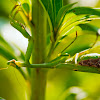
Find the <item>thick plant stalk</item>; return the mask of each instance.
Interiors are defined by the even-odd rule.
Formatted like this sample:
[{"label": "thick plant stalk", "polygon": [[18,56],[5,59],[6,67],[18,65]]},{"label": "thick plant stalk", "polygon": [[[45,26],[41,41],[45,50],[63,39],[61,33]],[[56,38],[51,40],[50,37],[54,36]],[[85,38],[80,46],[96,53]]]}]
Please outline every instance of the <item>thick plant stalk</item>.
[{"label": "thick plant stalk", "polygon": [[[39,1],[40,0],[33,0],[32,3],[35,6],[31,6],[33,7],[32,10],[32,23],[34,23],[34,29],[33,27],[32,37],[34,41],[34,44],[32,56],[32,63],[34,64],[38,64],[43,63],[45,62],[46,54],[45,52],[46,48],[46,16],[44,11]],[[32,71],[31,76],[31,96],[30,100],[45,100],[45,96],[46,80],[46,70],[44,69],[38,68],[34,68],[36,69],[30,69],[32,70],[31,73]]]}]

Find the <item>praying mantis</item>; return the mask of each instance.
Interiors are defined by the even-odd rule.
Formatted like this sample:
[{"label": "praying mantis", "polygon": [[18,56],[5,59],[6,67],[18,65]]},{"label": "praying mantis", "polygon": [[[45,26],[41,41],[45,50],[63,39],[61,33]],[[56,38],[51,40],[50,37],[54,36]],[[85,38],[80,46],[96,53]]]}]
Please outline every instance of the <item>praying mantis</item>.
[{"label": "praying mantis", "polygon": [[[16,20],[15,19],[15,15],[16,17],[17,13],[21,11],[22,12],[25,14],[23,10],[21,8],[22,5],[15,5],[15,6],[11,12],[10,17],[11,20],[10,23],[12,26],[22,33],[23,36],[28,39],[28,45],[25,56],[25,62],[23,63],[13,60],[8,61],[8,65],[10,65],[18,68],[19,67],[24,67],[29,66],[31,68],[38,68],[40,66],[44,68],[56,68],[58,65],[59,64],[63,62],[63,63],[66,62],[64,63],[68,62],[67,63],[73,59],[74,59],[74,62],[76,66],[79,65],[85,65],[83,64],[85,61],[83,61],[83,63],[80,61],[81,62],[77,62],[80,56],[85,55],[83,54],[88,54],[90,49],[91,49],[95,45],[97,40],[98,40],[98,35],[97,33],[97,37],[94,43],[91,48],[89,49],[75,54],[75,56],[74,56],[70,59],[69,60],[70,54],[66,53],[64,53],[67,48],[69,48],[69,46],[73,44],[76,40],[78,36],[77,30],[76,32],[76,36],[74,40],[64,49],[60,52],[62,53],[59,53],[57,58],[50,61],[50,62],[39,64],[30,64],[29,60],[31,56],[33,48],[34,40],[33,40],[31,35],[27,32],[24,25],[20,22]],[[13,13],[16,8],[17,10],[14,14],[13,16],[12,12]],[[31,20],[28,21],[31,23],[34,27],[34,25],[31,21]],[[27,18],[29,19],[29,17],[27,13]],[[29,11],[26,12],[28,13]],[[87,63],[86,65],[88,65]],[[98,59],[99,61],[99,58]],[[53,66],[55,67],[52,67]]]}]

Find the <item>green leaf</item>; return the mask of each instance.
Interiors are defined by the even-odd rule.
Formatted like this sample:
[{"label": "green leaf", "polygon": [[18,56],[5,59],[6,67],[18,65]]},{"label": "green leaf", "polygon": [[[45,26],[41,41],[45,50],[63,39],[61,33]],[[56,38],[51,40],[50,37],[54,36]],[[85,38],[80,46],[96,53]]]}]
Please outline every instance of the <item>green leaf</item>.
[{"label": "green leaf", "polygon": [[[14,44],[14,45],[11,46],[8,42],[0,35],[0,48],[2,48],[5,51],[5,50],[10,53],[9,54],[14,56],[15,55],[15,49],[14,48],[18,49],[20,51],[21,54],[20,54],[20,56],[18,56],[20,59],[25,60],[25,56],[24,53],[20,50],[20,48]],[[13,48],[13,47],[15,47]],[[9,60],[9,59],[7,58]],[[9,48],[9,49],[8,49]],[[17,56],[17,55],[16,55]],[[7,56],[6,57],[7,57]]]},{"label": "green leaf", "polygon": [[30,0],[20,0],[22,5],[22,8],[25,14],[29,19],[30,20],[32,20],[32,2],[31,4]]},{"label": "green leaf", "polygon": [[14,50],[10,44],[0,35],[0,46],[4,46],[5,48],[9,48],[8,52],[9,51],[13,51]]},{"label": "green leaf", "polygon": [[0,96],[6,99],[7,100],[26,100],[25,93],[27,92],[26,87],[25,81],[26,82],[22,75],[21,74],[16,68],[8,66],[7,63],[7,60],[3,57],[0,55],[0,68],[7,68],[8,67],[8,69],[0,71]]},{"label": "green leaf", "polygon": [[43,9],[44,7],[47,12],[51,21],[53,27],[54,23],[53,14],[53,9],[51,0],[40,0],[41,4],[42,2]]},{"label": "green leaf", "polygon": [[67,30],[68,31],[75,26],[79,25],[77,24],[82,24],[87,22],[83,19],[81,21],[81,17],[82,18],[86,15],[82,15],[76,16],[77,15],[73,16],[67,20],[67,17],[64,21],[63,23],[62,21],[62,25],[58,32],[58,34],[61,38],[62,35],[66,35],[67,34]]},{"label": "green leaf", "polygon": [[[56,41],[56,44],[58,44],[57,42],[59,42],[60,41],[61,43],[62,39],[64,39],[66,36],[70,35],[72,33],[77,31],[81,31],[81,28],[82,30],[93,31],[91,34],[95,34],[95,33],[93,33],[93,32],[96,32],[97,34],[98,30],[100,29],[98,27],[96,27],[90,24],[79,24],[78,26],[74,26],[74,25],[77,25],[78,23],[84,23],[80,21],[78,22],[78,21],[72,24],[70,28],[70,25],[69,26],[67,26],[67,28],[65,28],[65,31],[60,33],[60,36],[58,36],[58,40]],[[79,35],[83,35],[78,33],[78,37]],[[78,26],[80,26],[78,27]],[[73,26],[73,27],[72,26]],[[80,27],[80,28],[79,27]],[[63,29],[62,30],[63,30]],[[69,29],[69,30],[68,30]],[[89,33],[90,34],[90,33]]]},{"label": "green leaf", "polygon": [[[73,56],[77,53],[86,49],[90,48],[94,43],[96,39],[96,37],[97,37],[95,32],[89,31],[77,31],[77,39],[76,36],[76,32],[73,32],[67,36],[62,39],[60,43],[59,41],[59,43],[56,47],[52,53],[51,59],[53,59],[59,56],[57,55],[60,54],[65,48],[66,48],[66,49],[63,53],[67,53],[71,55],[69,56]],[[69,46],[67,45],[71,45],[67,48],[65,47]],[[75,31],[75,29],[71,30],[74,31]],[[74,41],[73,43],[71,42]],[[76,37],[76,41],[75,39]],[[77,28],[78,30],[78,27]]]},{"label": "green leaf", "polygon": [[60,9],[61,7],[62,9],[63,1],[64,0],[52,0],[53,9],[54,17],[54,22],[56,19],[56,15],[57,17],[58,12]]},{"label": "green leaf", "polygon": [[96,53],[88,53],[90,54],[81,55],[78,59],[78,61],[91,59],[95,59],[100,58],[100,54]]},{"label": "green leaf", "polygon": [[[63,27],[63,28],[69,26],[67,25],[73,24],[78,21],[81,21],[79,22],[84,21],[89,21],[85,19],[89,19],[89,17],[91,21],[92,17],[89,15],[94,15],[100,16],[100,11],[99,10],[86,7],[77,7],[72,9],[67,12],[66,13],[63,18],[61,22],[60,23],[60,27],[64,26]],[[97,16],[93,17],[95,18]],[[79,15],[79,19],[78,17]]]},{"label": "green leaf", "polygon": [[79,26],[83,29],[81,30],[86,30],[91,31],[98,32],[99,28],[90,24],[80,24],[77,26]]},{"label": "green leaf", "polygon": [[68,13],[72,12],[76,14],[77,15],[83,14],[90,15],[95,15],[100,16],[100,11],[98,11],[98,10],[87,7],[76,7],[72,9],[67,12]]},{"label": "green leaf", "polygon": [[79,52],[80,52],[89,48],[91,48],[95,41],[97,37],[95,32],[89,31],[91,32],[87,31],[83,31],[83,34],[85,35],[82,35],[78,36],[76,40],[70,47],[66,49],[66,52],[70,54],[72,56]]},{"label": "green leaf", "polygon": [[24,61],[25,61],[25,55],[23,51],[15,44],[14,45],[14,46],[16,49],[17,50],[21,53],[20,54],[18,57],[19,58]]},{"label": "green leaf", "polygon": [[73,93],[71,94],[64,99],[66,100],[75,100],[76,96],[77,95]]},{"label": "green leaf", "polygon": [[[86,15],[82,14],[84,15],[75,15],[74,13],[71,13],[67,14],[63,22],[62,21],[62,25],[58,32],[57,41],[56,42],[59,40],[61,40],[65,37],[72,33],[74,31],[73,28],[74,30],[74,27],[78,25],[79,27],[80,25],[81,29],[91,31],[98,32],[98,30],[99,28],[93,25],[87,24],[85,23],[87,23],[87,19]],[[80,30],[78,27],[76,31]],[[72,32],[69,31],[73,30]],[[92,17],[88,18],[91,19],[91,18]]]},{"label": "green leaf", "polygon": [[[57,57],[57,53],[58,55],[61,51],[61,50],[65,48],[65,45],[67,45],[66,48],[71,42],[72,41],[74,40],[70,37],[74,37],[70,34],[74,34],[72,33],[76,30],[73,28],[79,24],[84,24],[86,23],[88,18],[90,17],[91,20],[91,16],[88,16],[88,17],[84,14],[83,13],[80,15],[81,14],[77,15],[76,15],[72,12],[69,13],[67,13],[63,22],[62,21],[62,25],[58,32],[58,35],[56,43],[54,52],[53,53],[53,57],[51,57],[51,60],[54,56],[54,58]],[[68,54],[74,55],[76,53],[82,51],[80,50],[84,50],[87,49],[91,47],[89,42],[85,43],[87,42],[83,43],[83,41],[81,45],[78,49],[77,46],[73,47],[70,46],[66,52],[66,53],[70,53]],[[82,30],[95,31],[90,33],[86,33],[88,34],[96,34],[93,32],[96,32],[97,34],[98,28],[93,26],[94,25],[85,24],[88,26],[85,30],[85,28]],[[85,33],[80,34],[79,32],[78,34],[78,38],[81,37],[82,39],[82,36],[79,36]],[[80,25],[81,27],[81,29],[77,28],[76,32],[77,31],[82,29],[82,25]],[[72,51],[70,48],[70,47],[76,49]],[[93,43],[92,41],[95,41],[95,39],[91,40],[93,39],[89,40]],[[70,43],[67,42],[71,41],[70,42]],[[93,8],[92,10],[94,10]]]},{"label": "green leaf", "polygon": [[47,39],[46,42],[47,40],[47,45],[51,44],[50,43],[50,41],[51,33],[48,33],[47,35]]},{"label": "green leaf", "polygon": [[29,4],[27,3],[23,3],[22,6],[25,11],[29,14],[30,10]]},{"label": "green leaf", "polygon": [[[7,59],[7,60],[16,59],[17,61],[17,59],[14,55],[9,52],[8,51],[8,50],[0,46],[0,55],[1,55]],[[8,47],[8,49],[9,49],[9,48]]]},{"label": "green leaf", "polygon": [[58,12],[62,6],[63,4],[62,0],[50,0],[44,1],[46,0],[40,0],[40,2],[42,2],[43,7],[44,7],[48,14],[52,24],[53,28],[54,28],[55,21],[57,16]]},{"label": "green leaf", "polygon": [[67,5],[62,7],[59,11],[57,15],[56,22],[56,26],[60,21],[61,19],[70,8],[75,4],[77,3],[71,3],[73,4],[69,4]]},{"label": "green leaf", "polygon": [[[96,45],[88,51],[90,52],[88,53],[96,53],[100,54],[100,47],[99,40]],[[100,36],[99,39],[100,41]]]},{"label": "green leaf", "polygon": [[[66,33],[65,34],[60,36],[61,37],[58,37],[57,41],[56,39],[55,47],[55,49],[57,45],[65,38],[72,33],[76,32],[77,31],[81,31],[82,29],[78,26],[73,26],[70,30],[66,31]],[[77,33],[79,34],[77,35],[83,35],[81,34]]]},{"label": "green leaf", "polygon": [[47,89],[46,96],[46,100],[61,100],[63,99],[59,99],[59,98],[68,85],[67,82],[68,80],[67,79],[73,74],[71,72],[64,69],[59,69],[61,70],[57,69],[51,70],[53,69],[49,70],[47,77],[47,84],[49,84],[48,88]]}]

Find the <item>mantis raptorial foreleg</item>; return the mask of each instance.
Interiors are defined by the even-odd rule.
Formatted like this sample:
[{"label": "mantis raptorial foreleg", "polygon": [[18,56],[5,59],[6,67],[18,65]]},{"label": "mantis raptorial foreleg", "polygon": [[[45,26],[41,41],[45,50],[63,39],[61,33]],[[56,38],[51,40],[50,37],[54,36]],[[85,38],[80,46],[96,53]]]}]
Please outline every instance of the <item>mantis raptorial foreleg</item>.
[{"label": "mantis raptorial foreleg", "polygon": [[25,29],[24,25],[23,25],[17,21],[13,20],[11,20],[10,24],[19,31],[21,32],[24,37],[30,39],[31,36],[29,34]]},{"label": "mantis raptorial foreleg", "polygon": [[27,49],[25,56],[25,63],[29,63],[29,59],[30,59],[33,48],[33,40],[31,39],[30,38]]},{"label": "mantis raptorial foreleg", "polygon": [[[12,26],[22,33],[23,36],[28,39],[29,43],[28,44],[27,50],[25,56],[25,63],[29,63],[29,61],[32,51],[33,46],[33,42],[32,38],[26,30],[24,25],[18,21],[14,19],[16,18],[15,17],[19,11],[22,11],[18,9],[13,16],[13,18],[11,13],[10,19],[11,17],[11,21],[10,22]],[[12,12],[12,14],[14,10],[19,6],[21,5],[17,5],[13,8]]]},{"label": "mantis raptorial foreleg", "polygon": [[19,31],[21,32],[24,37],[29,39],[30,37],[29,33],[27,32],[24,25],[18,21],[16,20],[15,19],[16,14],[20,11],[22,11],[18,9],[12,17],[12,15],[13,11],[19,6],[21,5],[15,5],[15,6],[11,12],[10,17],[11,21],[10,22],[11,25]]},{"label": "mantis raptorial foreleg", "polygon": [[11,23],[11,25],[21,32],[24,37],[28,39],[29,42],[28,45],[25,57],[25,62],[29,62],[30,57],[32,52],[33,42],[32,38],[31,37],[25,29],[23,25],[19,24],[17,21],[13,20]]}]

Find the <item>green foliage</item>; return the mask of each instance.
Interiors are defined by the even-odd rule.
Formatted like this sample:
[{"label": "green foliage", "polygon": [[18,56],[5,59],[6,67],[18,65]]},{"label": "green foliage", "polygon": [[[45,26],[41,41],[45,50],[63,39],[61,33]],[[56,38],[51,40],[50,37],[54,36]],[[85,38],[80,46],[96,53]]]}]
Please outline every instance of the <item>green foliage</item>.
[{"label": "green foliage", "polygon": [[[16,55],[15,57],[14,53],[11,52],[14,50],[8,42],[7,44],[7,40],[6,42],[3,37],[0,35],[0,55],[1,55],[7,59],[9,60],[12,59],[16,59],[17,61]],[[8,48],[9,48],[9,49],[8,50]]]},{"label": "green foliage", "polygon": [[52,2],[50,0],[44,1],[46,0],[41,0],[42,4],[47,12],[51,21],[51,22],[53,26],[54,22],[53,15],[54,17],[53,11]]},{"label": "green foliage", "polygon": [[48,2],[44,0],[40,0],[45,8],[45,9],[47,12],[51,21],[53,30],[54,32],[54,28],[57,16],[60,9],[62,8],[63,4],[63,0],[58,0],[60,1],[56,0],[48,0]]},{"label": "green foliage", "polygon": [[[2,36],[0,36],[0,55],[1,55],[10,62],[9,65],[11,65],[17,69],[17,74],[21,76],[20,80],[23,78],[22,86],[25,81],[28,83],[29,90],[26,90],[22,89],[23,92],[27,91],[29,92],[29,96],[30,98],[30,89],[32,93],[31,96],[31,100],[34,98],[38,100],[44,100],[45,96],[45,90],[40,90],[46,88],[46,99],[49,100],[67,100],[75,99],[77,95],[76,93],[70,92],[70,87],[74,86],[74,85],[78,87],[79,84],[81,84],[76,74],[75,75],[71,72],[67,70],[69,69],[70,70],[86,72],[99,73],[100,75],[100,71],[99,68],[79,65],[79,61],[86,59],[95,59],[100,57],[99,55],[100,51],[100,47],[98,43],[100,40],[99,34],[97,34],[99,29],[100,28],[96,26],[92,24],[91,24],[93,19],[94,20],[100,18],[100,10],[95,9],[87,7],[78,7],[72,8],[75,3],[63,6],[63,0],[37,0],[35,6],[40,6],[35,8],[33,4],[34,4],[33,0],[30,3],[30,0],[13,0],[17,5],[18,3],[18,8],[15,6],[12,12],[11,17],[11,25],[19,31],[24,37],[28,39],[29,43],[25,54],[18,48],[21,54],[22,55],[18,56],[14,53],[14,49],[4,40]],[[21,16],[21,19],[16,20],[15,17],[17,13]],[[24,96],[19,99],[19,98],[20,93],[15,100],[26,100],[22,98],[26,97]],[[47,18],[45,11],[49,14],[48,15],[49,25],[48,23],[46,18]],[[28,27],[25,28],[23,24],[22,25],[22,18],[25,24],[25,26],[30,26]],[[14,60],[10,60],[13,59],[24,61],[22,62],[18,62]],[[46,27],[48,24],[51,29],[50,30]],[[26,32],[26,28],[29,28],[28,29],[30,33]],[[37,11],[37,12],[32,13],[33,9]],[[92,53],[95,55],[90,56],[87,54],[91,54]],[[43,6],[44,10],[40,10]],[[50,68],[57,68],[55,69],[48,69]],[[4,73],[5,77],[6,77],[6,73]],[[47,88],[46,85],[46,80],[47,82]],[[79,54],[77,58],[77,53]],[[25,69],[21,67],[26,67]],[[15,90],[13,90],[16,95]],[[95,53],[97,53],[97,57],[96,55]],[[67,80],[68,78],[69,76],[69,80]],[[0,83],[0,85],[4,82]],[[43,15],[40,14],[42,13]]]},{"label": "green foliage", "polygon": [[29,14],[30,10],[28,3],[23,3],[22,6],[25,11]]},{"label": "green foliage", "polygon": [[82,29],[83,30],[87,30],[91,31],[98,32],[99,28],[89,24],[79,24],[79,25]]},{"label": "green foliage", "polygon": [[0,69],[5,68],[9,67],[7,68],[9,69],[0,70],[0,96],[4,98],[6,99],[4,100],[25,100],[25,96],[26,86],[25,80],[21,74],[18,70],[14,68],[9,66],[6,64],[7,60],[8,59],[3,58],[5,57],[0,56],[0,60],[1,58],[0,63]]},{"label": "green foliage", "polygon": [[56,23],[58,24],[60,21],[62,17],[63,16],[64,16],[67,11],[75,4],[77,3],[74,3],[66,5],[61,8],[60,9],[57,15]]},{"label": "green foliage", "polygon": [[16,57],[12,54],[9,52],[8,51],[8,50],[2,47],[0,47],[0,55],[4,56],[5,58],[9,60],[12,59],[16,59]]},{"label": "green foliage", "polygon": [[98,10],[87,7],[78,7],[74,8],[68,11],[67,13],[72,12],[76,14],[77,15],[83,14],[92,15],[96,15],[100,16],[100,12]]},{"label": "green foliage", "polygon": [[58,13],[58,12],[63,5],[62,1],[63,3],[63,0],[51,0],[53,9],[53,14],[54,24]]}]

